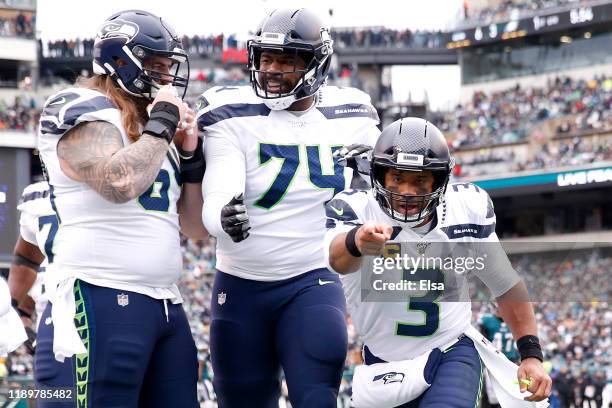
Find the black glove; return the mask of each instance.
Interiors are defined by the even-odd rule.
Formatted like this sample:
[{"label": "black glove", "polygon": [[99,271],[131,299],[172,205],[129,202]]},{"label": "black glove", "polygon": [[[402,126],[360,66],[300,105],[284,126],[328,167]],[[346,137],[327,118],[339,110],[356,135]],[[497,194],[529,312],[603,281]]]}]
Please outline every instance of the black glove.
[{"label": "black glove", "polygon": [[36,342],[36,332],[30,327],[25,327],[25,330],[27,335],[27,339],[23,344],[30,355],[34,355],[35,354]]},{"label": "black glove", "polygon": [[235,242],[240,242],[246,239],[249,235],[248,231],[251,229],[247,212],[246,211],[246,207],[243,203],[243,193],[239,193],[227,204],[221,209],[221,224],[223,229],[231,238]]},{"label": "black glove", "polygon": [[333,157],[338,159],[338,163],[343,166],[351,168],[361,174],[365,175],[369,175],[369,153],[372,149],[371,146],[360,144],[353,144],[346,146],[339,149],[334,152]]}]

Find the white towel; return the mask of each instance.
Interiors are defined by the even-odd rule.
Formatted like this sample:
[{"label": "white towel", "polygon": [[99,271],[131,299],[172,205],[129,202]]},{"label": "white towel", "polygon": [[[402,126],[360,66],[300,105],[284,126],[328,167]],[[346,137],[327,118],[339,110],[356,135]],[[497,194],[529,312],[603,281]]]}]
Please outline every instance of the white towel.
[{"label": "white towel", "polygon": [[23,342],[27,340],[27,336],[21,319],[16,311],[11,307],[11,298],[9,289],[7,283],[4,279],[0,278],[0,356],[5,356],[19,347]]},{"label": "white towel", "polygon": [[473,341],[481,359],[486,367],[494,389],[497,398],[502,408],[544,408],[549,406],[548,399],[538,402],[525,401],[524,398],[531,393],[520,393],[520,386],[516,383],[517,379],[518,366],[509,360],[500,352],[475,328],[471,326],[464,333]]},{"label": "white towel", "polygon": [[393,362],[357,366],[354,371],[352,400],[354,408],[393,408],[415,399],[421,395],[429,386],[424,377],[424,369],[432,350],[425,353],[413,359]]},{"label": "white towel", "polygon": [[74,322],[76,311],[76,305],[74,295],[74,285],[77,278],[71,277],[60,282],[55,286],[50,286],[52,288],[49,299],[52,304],[51,317],[54,325],[53,344],[53,352],[57,361],[63,363],[65,358],[69,358],[76,354],[86,353],[87,351],[76,329]]}]

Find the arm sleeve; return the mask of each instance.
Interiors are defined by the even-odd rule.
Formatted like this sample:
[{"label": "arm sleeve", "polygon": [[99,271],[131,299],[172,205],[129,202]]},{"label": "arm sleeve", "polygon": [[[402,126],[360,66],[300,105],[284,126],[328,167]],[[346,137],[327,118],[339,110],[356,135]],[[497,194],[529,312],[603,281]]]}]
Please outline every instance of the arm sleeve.
[{"label": "arm sleeve", "polygon": [[[479,249],[480,255],[485,256],[484,268],[481,269],[475,268],[474,272],[479,279],[488,287],[495,298],[501,296],[517,284],[521,279],[517,272],[512,266],[494,230],[489,236],[482,239],[479,245]],[[476,213],[480,224],[485,225],[491,225],[495,228],[496,219],[491,199],[485,191],[486,198]]]},{"label": "arm sleeve", "polygon": [[29,243],[33,245],[38,246],[36,238],[36,234],[37,230],[36,228],[37,218],[34,216],[22,210],[20,217],[20,234],[23,239]]},{"label": "arm sleeve", "polygon": [[210,234],[218,238],[230,238],[222,229],[221,222],[221,210],[238,192],[244,192],[245,188],[246,158],[234,135],[226,128],[216,125],[213,130],[209,128],[205,131],[206,143],[205,155],[206,163],[206,170],[202,185],[204,201],[203,210],[203,223]]}]

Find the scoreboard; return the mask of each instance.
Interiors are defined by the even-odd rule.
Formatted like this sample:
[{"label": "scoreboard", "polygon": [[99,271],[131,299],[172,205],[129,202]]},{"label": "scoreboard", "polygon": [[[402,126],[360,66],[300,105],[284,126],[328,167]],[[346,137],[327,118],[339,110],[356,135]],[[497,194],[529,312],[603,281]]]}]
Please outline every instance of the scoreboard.
[{"label": "scoreboard", "polygon": [[612,3],[589,6],[577,6],[568,10],[543,13],[532,17],[517,19],[512,19],[508,21],[478,26],[468,29],[451,32],[447,44],[447,48],[461,48],[479,45],[546,33],[567,31],[576,28],[582,28],[612,22]]},{"label": "scoreboard", "polygon": [[30,182],[30,159],[31,155],[29,149],[21,149],[4,147],[0,147],[0,266],[6,266],[10,263],[14,246],[19,233],[19,216],[16,207],[17,206],[23,190]]}]

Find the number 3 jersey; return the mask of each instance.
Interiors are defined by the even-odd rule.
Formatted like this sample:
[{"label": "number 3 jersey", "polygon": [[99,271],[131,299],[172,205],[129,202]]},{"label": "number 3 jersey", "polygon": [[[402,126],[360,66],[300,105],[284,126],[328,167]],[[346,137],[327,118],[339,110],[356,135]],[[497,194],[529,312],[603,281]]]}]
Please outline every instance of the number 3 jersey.
[{"label": "number 3 jersey", "polygon": [[[305,112],[271,111],[254,93],[251,87],[216,87],[205,92],[198,103],[198,126],[206,137],[206,156],[207,168],[203,184],[204,196],[204,223],[210,233],[217,237],[217,269],[242,278],[263,281],[283,280],[324,266],[322,242],[325,231],[325,202],[350,185],[353,170],[340,166],[332,157],[333,152],[342,146],[358,143],[374,146],[380,132],[377,127],[378,117],[367,95],[355,89],[326,86],[319,91],[315,105]],[[221,227],[220,216],[222,207],[229,203],[233,196],[244,191],[244,200],[251,224],[250,236],[242,242],[234,243]]]},{"label": "number 3 jersey", "polygon": [[[495,231],[495,215],[487,193],[473,184],[450,184],[436,211],[436,224],[429,232],[422,235],[390,218],[380,207],[371,191],[348,190],[339,194],[327,204],[327,231],[324,244],[325,258],[329,266],[329,246],[335,237],[367,222],[390,225],[394,228],[391,238],[385,245],[384,256],[364,256],[361,270],[341,276],[349,311],[358,332],[369,349],[374,355],[386,361],[397,361],[414,358],[428,350],[450,344],[468,328],[471,322],[471,308],[466,274],[454,270],[448,271],[450,259],[458,259],[466,249],[475,248],[482,253],[482,242],[501,249]],[[481,261],[484,269],[474,267],[472,271],[491,291],[494,297],[503,294],[518,282],[519,278],[503,252],[492,262]],[[394,259],[398,255],[422,260],[382,267],[385,256]],[[394,283],[403,280],[414,283],[404,286],[405,291],[396,291],[393,286],[382,286],[389,276]],[[436,264],[436,256],[445,261]],[[429,264],[422,263],[427,257]],[[479,254],[471,253],[475,259]],[[489,248],[485,252],[494,253]]]},{"label": "number 3 jersey", "polygon": [[71,88],[58,93],[48,99],[41,114],[39,132],[39,150],[46,169],[50,186],[52,204],[58,216],[59,224],[53,242],[49,243],[49,267],[67,277],[74,276],[96,285],[134,291],[156,297],[170,297],[159,292],[156,288],[170,288],[178,278],[182,265],[177,208],[176,203],[180,195],[180,184],[176,152],[171,148],[156,179],[148,190],[139,197],[124,204],[111,203],[84,183],[71,179],[62,171],[57,153],[58,142],[69,130],[83,122],[102,121],[112,124],[120,131],[124,145],[131,144],[121,122],[121,113],[105,95],[93,90],[81,88]]}]

